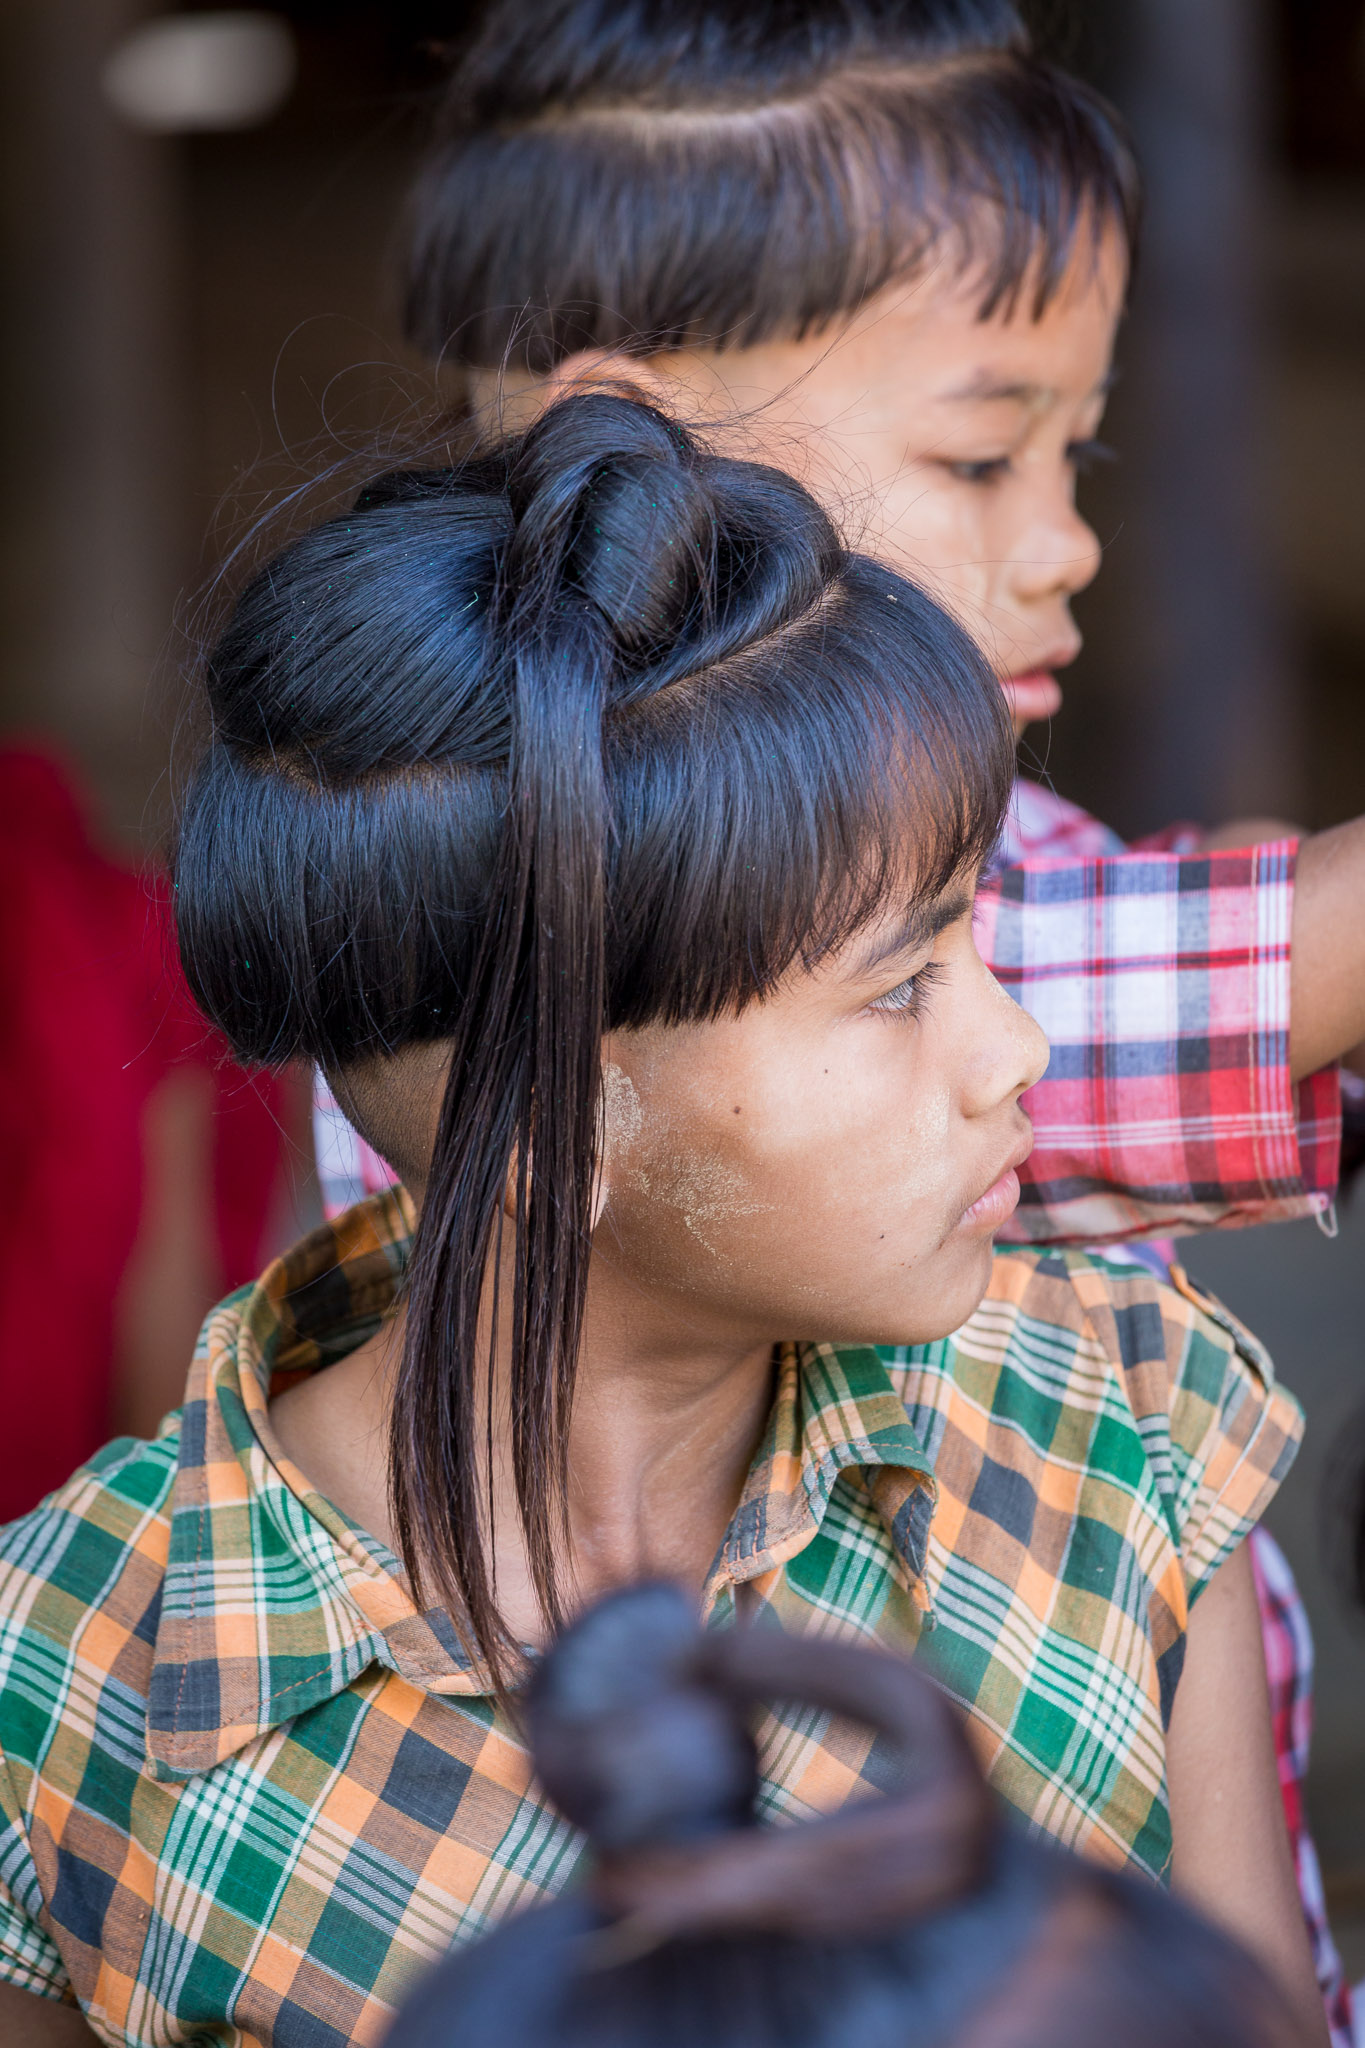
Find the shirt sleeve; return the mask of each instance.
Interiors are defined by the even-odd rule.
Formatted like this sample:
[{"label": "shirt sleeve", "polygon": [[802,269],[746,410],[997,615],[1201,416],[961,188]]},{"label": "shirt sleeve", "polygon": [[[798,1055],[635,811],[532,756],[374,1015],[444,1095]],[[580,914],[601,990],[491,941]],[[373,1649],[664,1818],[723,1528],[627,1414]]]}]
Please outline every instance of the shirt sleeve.
[{"label": "shirt sleeve", "polygon": [[[57,1946],[38,1921],[42,1903],[37,1877],[27,1843],[17,1823],[7,1815],[0,1815],[0,1936],[0,1981],[51,1999],[71,2001],[72,1994],[68,1975]],[[6,1775],[0,1762],[0,1780]]]},{"label": "shirt sleeve", "polygon": [[1169,1288],[1162,1288],[1167,1362],[1171,1512],[1189,1600],[1192,1606],[1222,1563],[1255,1527],[1289,1472],[1302,1440],[1305,1419],[1295,1397],[1279,1384],[1267,1350],[1219,1301],[1196,1286],[1179,1266],[1173,1266]]},{"label": "shirt sleeve", "polygon": [[1303,1412],[1294,1396],[1278,1382],[1267,1350],[1222,1304],[1196,1286],[1178,1265],[1170,1269],[1169,1285],[1098,1257],[1079,1261],[1072,1255],[1072,1279],[1099,1350],[1120,1366],[1123,1395],[1137,1425],[1183,1580],[1186,1603],[1192,1606],[1219,1567],[1256,1526],[1293,1464],[1304,1432]]},{"label": "shirt sleeve", "polygon": [[1024,1198],[1001,1239],[1014,1242],[1094,1245],[1327,1213],[1335,1193],[1340,1151],[1340,1091],[1334,1067],[1295,1087],[1289,1072],[1290,936],[1297,841],[1197,854],[1144,850],[1083,859],[1022,859],[995,871],[982,885],[977,906],[977,943],[997,979],[1045,1029],[1053,1049],[1046,1075],[1023,1099],[1035,1127],[1035,1151],[1021,1174]]}]

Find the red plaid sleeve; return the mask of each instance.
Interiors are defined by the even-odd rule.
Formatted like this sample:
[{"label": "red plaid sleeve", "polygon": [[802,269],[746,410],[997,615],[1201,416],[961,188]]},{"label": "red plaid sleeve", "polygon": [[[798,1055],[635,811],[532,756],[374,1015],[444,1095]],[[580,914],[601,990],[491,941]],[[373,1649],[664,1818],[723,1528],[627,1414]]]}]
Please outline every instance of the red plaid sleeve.
[{"label": "red plaid sleeve", "polygon": [[1340,1093],[1335,1068],[1294,1087],[1288,1065],[1290,932],[1296,841],[1199,854],[1140,850],[1091,858],[1016,859],[984,881],[978,900],[978,944],[999,981],[1047,1031],[1053,1053],[1044,1079],[1023,1099],[1035,1126],[1035,1151],[1023,1174],[1023,1201],[1005,1235],[1015,1241],[1096,1244],[1327,1213],[1335,1192],[1340,1150]]}]

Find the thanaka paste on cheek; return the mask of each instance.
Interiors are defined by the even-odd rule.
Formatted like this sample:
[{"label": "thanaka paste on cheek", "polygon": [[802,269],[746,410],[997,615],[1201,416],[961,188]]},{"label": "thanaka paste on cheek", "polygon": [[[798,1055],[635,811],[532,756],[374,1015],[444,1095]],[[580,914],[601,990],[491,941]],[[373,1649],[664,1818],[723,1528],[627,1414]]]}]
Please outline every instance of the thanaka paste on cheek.
[{"label": "thanaka paste on cheek", "polygon": [[638,1177],[640,1190],[677,1209],[688,1232],[717,1262],[727,1262],[730,1255],[716,1239],[723,1236],[727,1226],[742,1218],[772,1212],[774,1204],[745,1200],[746,1178],[737,1168],[715,1158],[678,1159],[665,1172],[655,1175],[652,1186],[645,1174]]},{"label": "thanaka paste on cheek", "polygon": [[679,1143],[679,1118],[651,1102],[647,1109],[632,1079],[618,1065],[608,1062],[603,1071],[603,1178],[615,1174],[639,1196],[678,1213],[688,1234],[718,1263],[728,1263],[731,1256],[724,1243],[727,1227],[743,1218],[771,1212],[774,1204],[748,1199],[748,1184],[742,1168],[711,1153],[697,1153],[694,1143]]},{"label": "thanaka paste on cheek", "polygon": [[926,1092],[908,1128],[902,1153],[902,1165],[896,1176],[902,1194],[912,1200],[925,1199],[942,1186],[949,1172],[948,1142],[951,1108],[951,1093],[945,1084]]},{"label": "thanaka paste on cheek", "polygon": [[609,1062],[604,1065],[602,1076],[603,1165],[605,1170],[615,1153],[627,1150],[639,1139],[643,1126],[643,1111],[638,1093],[629,1075],[617,1064]]}]

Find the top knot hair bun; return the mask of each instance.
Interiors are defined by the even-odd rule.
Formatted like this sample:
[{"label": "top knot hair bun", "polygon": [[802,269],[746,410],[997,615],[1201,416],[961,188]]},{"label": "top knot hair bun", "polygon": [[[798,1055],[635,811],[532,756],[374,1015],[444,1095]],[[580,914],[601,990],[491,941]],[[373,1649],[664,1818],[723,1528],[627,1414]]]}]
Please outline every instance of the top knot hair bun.
[{"label": "top knot hair bun", "polygon": [[704,643],[709,661],[722,660],[817,603],[846,556],[829,518],[795,481],[770,468],[716,457],[679,424],[624,389],[581,393],[548,409],[527,434],[506,486],[515,526],[505,565],[509,587],[541,605],[556,581],[563,600],[586,599],[607,627],[629,685],[646,679],[656,687],[688,672]]},{"label": "top knot hair bun", "polygon": [[[526,1708],[536,1767],[553,1800],[587,1833],[597,1853],[594,1893],[608,1913],[657,1939],[747,1927],[827,1939],[893,1926],[962,1895],[982,1876],[995,1828],[994,1809],[957,1717],[942,1694],[909,1666],[868,1649],[763,1631],[701,1632],[687,1598],[667,1585],[648,1585],[609,1596],[563,1635],[532,1682]],[[804,1702],[871,1728],[895,1757],[906,1790],[896,1800],[860,1803],[798,1829],[759,1830],[755,1808],[759,1779],[751,1722],[757,1706],[779,1700]]]},{"label": "top knot hair bun", "polygon": [[604,1601],[567,1632],[536,1674],[526,1700],[528,1726],[538,1774],[557,1806],[608,1854],[697,1841],[751,1824],[758,1787],[757,1753],[743,1713],[716,1685],[699,1654],[698,1631],[690,1604],[670,1585],[646,1585]]},{"label": "top knot hair bun", "polygon": [[[587,1832],[587,1875],[556,1902],[515,1917],[441,1965],[400,2015],[387,2048],[812,2048],[1228,2048],[1291,2048],[1297,2035],[1281,1998],[1249,1957],[1150,1882],[1097,1866],[1002,1822],[951,1703],[914,1665],[861,1645],[758,1628],[701,1631],[691,1601],[668,1585],[646,1585],[611,1594],[561,1635],[528,1687],[525,1715],[539,1775],[565,1816]],[[867,1728],[887,1745],[896,1794],[850,1804],[820,1819],[757,1825],[754,1709],[776,1703],[786,1729],[793,1711],[825,1710]]]}]

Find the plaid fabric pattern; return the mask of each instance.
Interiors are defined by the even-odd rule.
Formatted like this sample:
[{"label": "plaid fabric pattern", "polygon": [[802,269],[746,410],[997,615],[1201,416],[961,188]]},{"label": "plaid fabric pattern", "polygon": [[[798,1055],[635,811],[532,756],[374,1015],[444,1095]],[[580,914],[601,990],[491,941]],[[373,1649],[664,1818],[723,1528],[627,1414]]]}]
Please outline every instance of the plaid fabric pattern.
[{"label": "plaid fabric pattern", "polygon": [[[117,1443],[0,1542],[0,1974],[40,1994],[78,1999],[103,2040],[143,2047],[189,2037],[278,2048],[373,2042],[422,1963],[494,1919],[571,1881],[580,1843],[536,1792],[521,1742],[440,1615],[416,1611],[394,1559],[314,1491],[272,1437],[268,1394],[363,1342],[391,1303],[408,1254],[410,1213],[400,1193],[374,1198],[304,1244],[208,1320],[183,1407],[152,1444]],[[964,1708],[993,1782],[1033,1825],[1104,1858],[1161,1876],[1170,1854],[1162,1749],[1190,1604],[1260,1512],[1293,1457],[1301,1421],[1261,1351],[1214,1303],[1080,1253],[1001,1255],[984,1305],[952,1340],[900,1350],[792,1347],[780,1361],[771,1420],[704,1597],[709,1621],[857,1635],[921,1657]],[[775,1819],[808,1814],[889,1782],[890,1761],[862,1732],[796,1709],[771,1715],[760,1730],[765,1809]]]},{"label": "plaid fabric pattern", "polygon": [[997,978],[1041,1024],[1053,1046],[1047,1074],[1024,1100],[1035,1125],[1035,1149],[1021,1174],[1024,1199],[1003,1236],[1014,1241],[1101,1244],[1208,1228],[1328,1214],[1335,1191],[1340,1153],[1340,1094],[1334,1068],[1293,1087],[1288,1068],[1290,928],[1296,846],[1293,842],[1211,853],[1190,852],[1188,827],[1131,851],[1083,811],[1021,781],[998,865],[978,894],[978,945]]},{"label": "plaid fabric pattern", "polygon": [[[1263,1526],[1252,1531],[1250,1546],[1266,1654],[1277,1762],[1304,1913],[1335,2048],[1352,2048],[1350,1996],[1330,1929],[1315,1848],[1306,1823],[1302,1798],[1312,1714],[1313,1650],[1310,1626],[1289,1565]],[[1199,828],[1180,823],[1129,848],[1111,829],[1048,789],[1020,779],[1001,846],[1002,861],[1015,864],[1033,860],[1101,860],[1129,853],[1195,854],[1198,850]],[[1307,1147],[1300,1147],[1301,1170],[1322,1180],[1321,1192],[1329,1192],[1328,1175],[1335,1179],[1337,1151],[1330,1075],[1311,1080],[1296,1102]],[[1132,1248],[1162,1272],[1175,1253],[1172,1243],[1152,1239]],[[1356,1077],[1340,1074],[1343,1099]],[[1275,993],[1287,1002],[1287,980]],[[1279,1093],[1281,1103],[1288,1100],[1287,1084]]]}]

